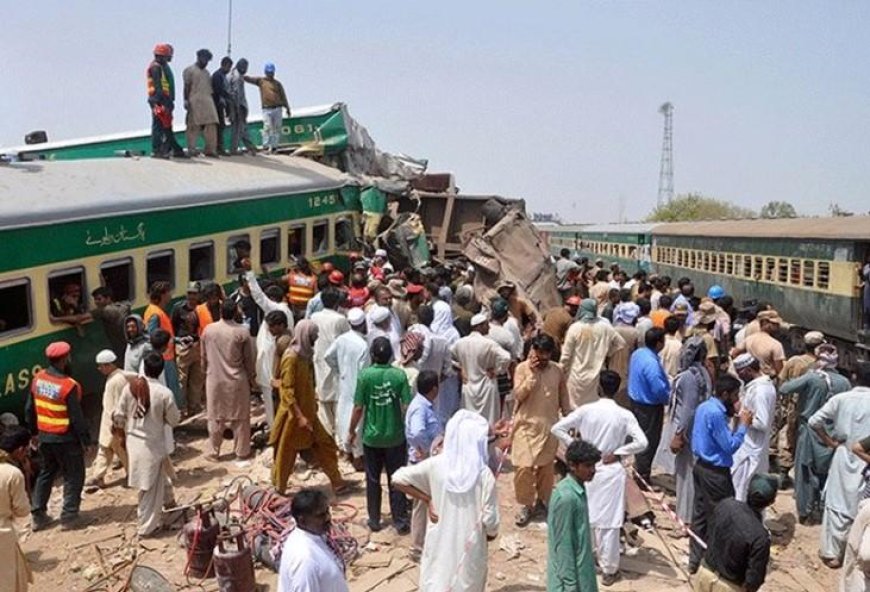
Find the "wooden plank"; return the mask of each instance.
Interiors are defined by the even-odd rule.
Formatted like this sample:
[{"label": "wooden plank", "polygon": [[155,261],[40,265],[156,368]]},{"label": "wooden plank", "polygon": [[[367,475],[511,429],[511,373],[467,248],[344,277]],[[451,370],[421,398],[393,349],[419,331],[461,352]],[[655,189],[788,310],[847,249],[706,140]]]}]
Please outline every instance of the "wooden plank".
[{"label": "wooden plank", "polygon": [[372,570],[365,573],[358,579],[350,583],[349,587],[351,592],[369,592],[382,583],[389,580],[412,565],[411,561],[397,561],[392,562],[388,567]]}]

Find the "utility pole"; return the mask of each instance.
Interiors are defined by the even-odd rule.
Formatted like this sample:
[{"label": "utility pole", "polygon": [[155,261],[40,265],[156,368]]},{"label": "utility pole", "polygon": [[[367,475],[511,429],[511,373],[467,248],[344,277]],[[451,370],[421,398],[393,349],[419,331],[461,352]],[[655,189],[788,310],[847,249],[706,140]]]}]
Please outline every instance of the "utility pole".
[{"label": "utility pole", "polygon": [[657,202],[657,206],[661,206],[671,202],[674,196],[673,165],[673,115],[674,107],[669,101],[660,106],[659,113],[664,114],[664,128],[660,168]]},{"label": "utility pole", "polygon": [[232,43],[232,0],[228,0],[228,19],[227,42],[227,51],[226,55],[231,57]]}]

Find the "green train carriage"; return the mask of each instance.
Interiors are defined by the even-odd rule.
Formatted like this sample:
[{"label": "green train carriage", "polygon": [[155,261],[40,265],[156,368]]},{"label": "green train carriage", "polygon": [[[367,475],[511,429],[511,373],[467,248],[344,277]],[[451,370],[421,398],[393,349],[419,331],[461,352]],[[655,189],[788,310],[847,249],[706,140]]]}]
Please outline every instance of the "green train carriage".
[{"label": "green train carriage", "polygon": [[173,297],[181,297],[189,281],[212,280],[231,287],[240,270],[234,268],[236,242],[244,238],[251,243],[254,268],[280,273],[294,256],[305,255],[312,259],[343,256],[356,247],[357,227],[353,220],[359,189],[345,174],[305,158],[259,156],[251,158],[179,161],[152,159],[101,159],[55,162],[32,162],[0,165],[0,410],[21,413],[32,375],[44,364],[44,347],[53,340],[70,341],[74,376],[84,384],[86,409],[100,406],[94,395],[103,385],[93,362],[96,351],[109,345],[100,322],[87,323],[80,335],[74,327],[51,320],[50,301],[68,282],[81,285],[84,305],[89,303],[89,293],[103,281],[114,291],[116,300],[128,300],[136,312],[147,305],[147,287],[155,280],[168,280],[173,287]]},{"label": "green train carriage", "polygon": [[656,224],[636,223],[624,224],[582,225],[564,225],[544,227],[548,237],[551,253],[557,258],[562,248],[570,249],[572,257],[586,257],[591,262],[601,259],[607,267],[612,263],[616,263],[630,274],[640,270],[649,272],[651,268],[651,233]]}]

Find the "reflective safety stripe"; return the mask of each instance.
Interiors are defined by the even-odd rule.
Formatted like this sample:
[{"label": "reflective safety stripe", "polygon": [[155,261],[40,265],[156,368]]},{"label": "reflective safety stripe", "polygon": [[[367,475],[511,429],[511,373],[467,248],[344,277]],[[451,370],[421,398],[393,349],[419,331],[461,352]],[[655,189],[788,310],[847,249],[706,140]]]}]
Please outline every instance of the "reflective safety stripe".
[{"label": "reflective safety stripe", "polygon": [[143,314],[143,322],[147,329],[150,318],[156,315],[158,318],[160,328],[168,332],[172,338],[162,356],[165,361],[175,361],[174,330],[171,320],[165,311],[160,307],[150,303]]},{"label": "reflective safety stripe", "polygon": [[68,427],[70,422],[68,418],[57,418],[41,416],[38,423],[43,424]]},{"label": "reflective safety stripe", "polygon": [[67,406],[64,404],[58,404],[49,402],[43,399],[35,399],[35,407],[53,411],[57,411],[64,412],[67,410]]}]

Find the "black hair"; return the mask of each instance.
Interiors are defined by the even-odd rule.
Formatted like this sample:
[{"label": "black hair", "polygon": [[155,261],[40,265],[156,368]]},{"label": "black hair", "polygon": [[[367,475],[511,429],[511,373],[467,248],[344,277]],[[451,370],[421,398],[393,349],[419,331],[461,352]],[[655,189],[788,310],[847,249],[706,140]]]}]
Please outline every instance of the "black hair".
[{"label": "black hair", "polygon": [[161,328],[157,328],[149,334],[149,341],[153,348],[158,351],[163,351],[169,343],[172,338],[171,334],[167,331]]},{"label": "black hair", "polygon": [[725,373],[716,378],[715,387],[716,396],[720,398],[726,394],[738,391],[741,387],[741,381],[730,374]]},{"label": "black hair", "polygon": [[658,327],[654,327],[646,331],[645,338],[645,344],[647,348],[654,349],[660,342],[664,341],[665,335],[665,330]]},{"label": "black hair", "polygon": [[677,317],[673,315],[666,317],[664,324],[664,329],[667,334],[673,335],[677,333],[684,323]]},{"label": "black hair", "polygon": [[216,282],[210,282],[202,287],[201,291],[203,298],[207,299],[213,296],[221,296],[221,288]]},{"label": "black hair", "polygon": [[9,426],[5,429],[0,437],[0,450],[11,453],[20,448],[29,444],[31,437],[30,431],[22,426]]},{"label": "black hair", "polygon": [[857,361],[855,367],[855,374],[857,386],[870,386],[870,361]]},{"label": "black hair", "polygon": [[601,460],[601,453],[593,444],[581,439],[576,439],[568,445],[565,455],[565,461],[570,466],[576,466],[582,464],[594,464]]},{"label": "black hair", "polygon": [[108,286],[99,286],[91,292],[91,296],[95,298],[100,297],[111,299],[113,298],[113,294],[112,289]]},{"label": "black hair", "polygon": [[291,514],[296,521],[302,517],[313,516],[324,505],[328,504],[328,499],[326,495],[322,490],[313,488],[303,488],[292,497],[291,504]]},{"label": "black hair", "polygon": [[286,328],[288,325],[288,321],[286,315],[283,311],[277,310],[273,310],[266,314],[265,319],[266,325],[272,327],[282,325]]},{"label": "black hair", "polygon": [[630,302],[632,298],[632,292],[630,288],[623,288],[619,290],[620,302]]},{"label": "black hair", "polygon": [[607,281],[608,277],[609,277],[609,273],[607,270],[601,269],[596,273],[596,281]]},{"label": "black hair", "polygon": [[329,273],[320,273],[316,279],[316,283],[318,291],[324,291],[330,286],[329,277]]},{"label": "black hair", "polygon": [[197,58],[201,57],[210,60],[213,58],[213,54],[207,49],[199,49],[196,53]]},{"label": "black hair", "polygon": [[162,357],[159,353],[153,351],[146,354],[143,359],[144,372],[147,377],[157,379],[164,370],[164,361]]},{"label": "black hair", "polygon": [[532,347],[536,350],[552,353],[555,349],[556,345],[554,339],[548,334],[541,333],[532,340]]},{"label": "black hair", "polygon": [[321,300],[325,308],[333,310],[337,309],[343,298],[343,294],[338,290],[334,288],[327,288],[321,292]]},{"label": "black hair", "polygon": [[170,291],[171,287],[169,283],[165,281],[156,281],[152,283],[149,292],[149,298],[152,303],[157,303],[165,293]]},{"label": "black hair", "polygon": [[681,289],[682,289],[683,286],[687,284],[691,284],[691,279],[687,277],[683,277],[679,278],[677,282],[677,287]]},{"label": "black hair", "polygon": [[230,320],[234,318],[236,314],[238,305],[234,300],[228,298],[222,303],[221,308],[221,318],[225,320]]},{"label": "black hair", "polygon": [[273,284],[269,286],[265,289],[265,293],[268,298],[274,302],[280,302],[284,299],[285,293],[279,286]]},{"label": "black hair", "polygon": [[379,364],[387,364],[394,353],[389,338],[381,336],[376,338],[373,342],[371,348],[371,356],[374,363]]},{"label": "black hair", "polygon": [[[228,56],[226,56],[221,59],[221,66],[230,65],[230,67],[233,63],[233,60]],[[246,241],[239,241],[242,242],[248,242]],[[240,243],[236,243],[237,245]]]},{"label": "black hair", "polygon": [[619,389],[622,380],[619,374],[612,370],[602,370],[599,376],[599,384],[603,395],[608,398],[613,398]]},{"label": "black hair", "polygon": [[649,299],[645,298],[639,298],[635,301],[639,309],[639,316],[643,317],[648,315],[651,311],[651,303]]},{"label": "black hair", "polygon": [[564,258],[568,258],[570,255],[570,250],[566,248],[562,248],[560,251],[560,256]]},{"label": "black hair", "polygon": [[427,394],[434,388],[438,388],[439,380],[438,373],[431,370],[422,370],[417,377],[417,391],[423,394]]},{"label": "black hair", "polygon": [[673,303],[673,299],[670,295],[664,294],[660,296],[659,303],[659,307],[663,309],[669,309]]},{"label": "black hair", "polygon": [[418,307],[417,312],[417,318],[419,323],[425,326],[430,326],[434,319],[434,310],[432,306],[427,304],[423,304]]}]

